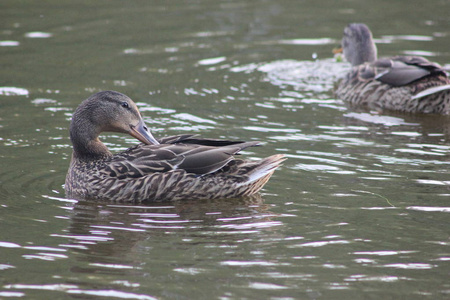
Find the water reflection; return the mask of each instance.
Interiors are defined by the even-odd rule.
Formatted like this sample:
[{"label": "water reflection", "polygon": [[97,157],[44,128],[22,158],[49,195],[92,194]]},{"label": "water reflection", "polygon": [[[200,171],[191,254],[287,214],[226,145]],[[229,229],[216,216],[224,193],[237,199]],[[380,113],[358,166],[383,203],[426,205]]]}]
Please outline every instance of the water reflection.
[{"label": "water reflection", "polygon": [[118,258],[125,258],[133,260],[129,255],[130,252],[139,251],[148,251],[140,247],[140,243],[144,241],[150,241],[150,248],[152,242],[161,239],[174,241],[169,236],[177,235],[176,244],[171,244],[171,247],[185,247],[190,244],[200,242],[195,239],[207,236],[213,241],[218,242],[223,237],[227,239],[239,238],[243,235],[257,232],[262,229],[282,225],[280,221],[274,220],[275,214],[271,213],[260,195],[255,195],[254,197],[242,199],[227,199],[196,201],[187,201],[164,204],[157,204],[141,206],[121,204],[103,204],[80,201],[70,208],[70,226],[65,233],[53,235],[68,240],[60,245],[84,254],[84,259],[96,264],[90,264],[88,268],[94,271],[100,264],[110,264],[110,268],[126,271],[127,267],[115,266]]}]

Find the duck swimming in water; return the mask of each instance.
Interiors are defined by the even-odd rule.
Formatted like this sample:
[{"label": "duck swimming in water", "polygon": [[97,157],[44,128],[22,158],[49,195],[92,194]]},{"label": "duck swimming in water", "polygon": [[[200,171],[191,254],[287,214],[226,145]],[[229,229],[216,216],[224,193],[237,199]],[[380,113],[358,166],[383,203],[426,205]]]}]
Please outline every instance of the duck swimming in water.
[{"label": "duck swimming in water", "polygon": [[[285,159],[280,153],[255,162],[235,158],[234,155],[245,148],[259,145],[259,142],[245,142],[197,138],[193,135],[180,135],[167,137],[156,140],[148,130],[135,103],[126,95],[112,91],[103,91],[93,95],[81,103],[73,115],[70,127],[70,136],[73,146],[73,152],[65,183],[66,197],[78,199],[105,200],[120,202],[151,202],[173,200],[227,198],[249,196],[258,192]],[[131,135],[143,143],[128,149],[122,153],[112,154],[99,139],[99,134],[106,131],[124,133]]]},{"label": "duck swimming in water", "polygon": [[399,56],[377,59],[377,49],[370,30],[365,24],[354,23],[348,25],[345,29],[342,44],[343,53],[346,60],[352,64],[352,69],[341,81],[336,91],[337,97],[356,106],[366,106],[372,109],[380,110],[384,109],[415,113],[429,113],[450,114],[450,80],[446,72],[439,64],[431,62],[420,56]]}]

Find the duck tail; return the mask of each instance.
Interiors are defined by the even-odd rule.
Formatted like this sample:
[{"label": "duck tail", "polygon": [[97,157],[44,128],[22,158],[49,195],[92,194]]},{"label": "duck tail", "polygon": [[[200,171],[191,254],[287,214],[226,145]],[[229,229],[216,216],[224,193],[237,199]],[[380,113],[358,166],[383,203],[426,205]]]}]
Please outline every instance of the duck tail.
[{"label": "duck tail", "polygon": [[279,167],[284,160],[287,160],[283,154],[277,154],[266,158],[254,163],[253,167],[247,170],[247,179],[239,185],[245,186],[247,190],[245,194],[251,195],[259,191],[268,181],[275,170],[275,169]]},{"label": "duck tail", "polygon": [[277,154],[258,161],[258,165],[247,174],[248,178],[249,179],[245,182],[248,183],[246,184],[254,182],[270,174],[270,175],[274,172],[276,168],[280,167],[282,162],[286,160],[285,156],[282,154]]},{"label": "duck tail", "polygon": [[418,99],[427,96],[444,91],[449,91],[450,89],[450,84],[445,85],[439,86],[429,88],[423,91],[418,93],[415,95],[410,98],[412,99]]},{"label": "duck tail", "polygon": [[247,179],[239,185],[245,187],[246,192],[244,194],[248,196],[257,193],[267,182],[270,178],[274,172],[276,168],[280,167],[283,161],[286,160],[285,156],[282,154],[277,154],[253,163],[253,167],[247,170]]}]

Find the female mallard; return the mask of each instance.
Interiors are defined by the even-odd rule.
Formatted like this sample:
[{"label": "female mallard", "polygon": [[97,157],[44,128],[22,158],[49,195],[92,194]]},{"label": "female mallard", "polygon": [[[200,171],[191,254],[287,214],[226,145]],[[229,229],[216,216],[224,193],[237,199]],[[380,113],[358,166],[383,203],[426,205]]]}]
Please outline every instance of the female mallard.
[{"label": "female mallard", "polygon": [[[66,196],[81,199],[104,199],[112,201],[135,202],[209,198],[226,198],[252,195],[261,189],[284,159],[283,155],[274,155],[258,161],[246,161],[232,157],[244,148],[258,145],[258,142],[246,142],[206,139],[197,138],[192,135],[180,135],[163,138],[158,141],[150,134],[134,102],[128,96],[112,91],[103,91],[93,95],[81,103],[73,115],[70,127],[70,136],[73,146],[73,153],[65,184]],[[133,147],[121,153],[113,155],[98,138],[99,134],[106,131],[127,133],[144,143]]]},{"label": "female mallard", "polygon": [[352,64],[353,68],[340,83],[336,92],[336,96],[357,106],[365,105],[371,108],[395,110],[406,112],[414,112],[450,114],[450,81],[444,69],[436,63],[431,62],[424,58],[415,56],[400,56],[377,59],[377,48],[372,38],[372,34],[366,24],[350,24],[345,28],[342,43],[343,53],[346,59]]}]

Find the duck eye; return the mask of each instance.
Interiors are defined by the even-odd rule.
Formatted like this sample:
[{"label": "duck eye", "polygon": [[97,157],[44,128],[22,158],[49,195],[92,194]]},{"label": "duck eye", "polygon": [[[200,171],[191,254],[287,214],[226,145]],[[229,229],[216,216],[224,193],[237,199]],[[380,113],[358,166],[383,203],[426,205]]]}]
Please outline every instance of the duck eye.
[{"label": "duck eye", "polygon": [[121,106],[128,109],[129,108],[129,104],[127,102],[123,102],[122,101]]}]

